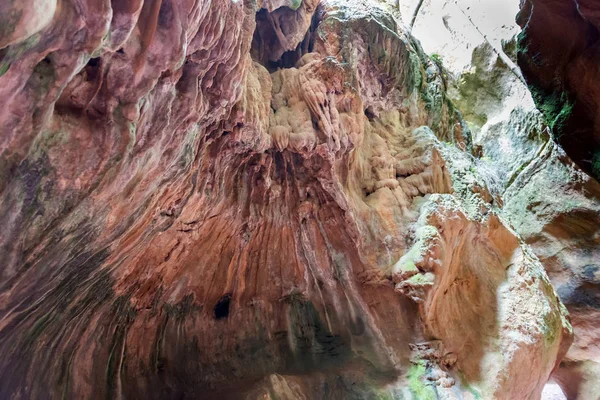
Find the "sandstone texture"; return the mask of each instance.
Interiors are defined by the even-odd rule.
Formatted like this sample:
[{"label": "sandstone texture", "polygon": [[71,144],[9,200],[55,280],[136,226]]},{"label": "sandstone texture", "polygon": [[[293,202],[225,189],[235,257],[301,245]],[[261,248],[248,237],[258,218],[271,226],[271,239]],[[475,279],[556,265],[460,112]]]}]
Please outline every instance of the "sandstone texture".
[{"label": "sandstone texture", "polygon": [[[583,173],[550,138],[536,109],[494,107],[471,101],[476,76],[455,82],[441,61],[428,57],[415,37],[404,29],[393,6],[367,1],[333,0],[208,1],[196,0],[63,1],[6,2],[0,6],[3,21],[0,40],[0,247],[0,399],[113,398],[188,399],[538,399],[552,373],[565,391],[574,375],[561,379],[560,371],[580,371],[594,357],[597,255],[598,182]],[[474,64],[504,83],[520,81],[489,47],[480,46]],[[559,367],[574,338],[570,317],[559,296],[574,312],[576,343],[566,358],[580,369]],[[511,147],[523,153],[521,165],[510,158]],[[558,193],[539,199],[550,184]],[[501,95],[526,92],[522,86]]]}]

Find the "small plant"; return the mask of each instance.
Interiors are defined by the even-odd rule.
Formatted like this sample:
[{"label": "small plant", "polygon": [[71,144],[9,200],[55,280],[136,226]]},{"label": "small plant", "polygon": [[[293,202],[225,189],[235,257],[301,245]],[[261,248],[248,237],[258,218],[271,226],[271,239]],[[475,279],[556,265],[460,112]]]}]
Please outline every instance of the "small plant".
[{"label": "small plant", "polygon": [[430,55],[430,59],[436,64],[439,66],[440,66],[444,63],[443,62],[442,56],[437,53],[434,53]]},{"label": "small plant", "polygon": [[301,6],[302,0],[292,0],[292,4],[290,8],[293,8],[291,9],[296,10]]}]

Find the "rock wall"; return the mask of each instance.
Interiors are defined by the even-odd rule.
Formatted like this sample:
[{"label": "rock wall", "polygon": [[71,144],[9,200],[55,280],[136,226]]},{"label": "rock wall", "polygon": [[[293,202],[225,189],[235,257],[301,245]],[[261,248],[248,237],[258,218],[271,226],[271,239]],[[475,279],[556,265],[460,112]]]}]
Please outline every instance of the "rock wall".
[{"label": "rock wall", "polygon": [[573,160],[584,170],[600,179],[600,96],[600,72],[597,66],[600,60],[600,5],[595,0],[567,0],[559,1],[537,0],[523,0],[517,22],[524,28],[519,38],[519,63],[536,102],[544,114],[557,140]]},{"label": "rock wall", "polygon": [[[598,44],[600,24],[600,7],[595,1],[563,1],[557,2],[529,0],[522,2],[518,22],[524,29],[519,37],[518,60],[536,101],[548,124],[554,138],[564,149],[551,145],[547,146],[508,193],[513,199],[506,206],[519,220],[517,228],[543,262],[562,300],[570,310],[575,332],[575,343],[555,376],[569,398],[596,398],[600,389],[597,377],[600,372],[600,338],[597,323],[600,294],[599,286],[600,252],[600,183],[600,132],[598,122],[598,107],[599,79],[598,62],[600,55]],[[541,187],[552,187],[553,197],[539,195]],[[531,212],[522,212],[525,203]]]},{"label": "rock wall", "polygon": [[538,258],[505,221],[496,192],[472,156],[469,128],[447,95],[448,83],[441,66],[427,57],[418,44],[383,7],[368,2],[335,0],[245,1],[47,1],[37,17],[30,16],[31,4],[12,2],[2,5],[2,16],[11,16],[0,36],[0,121],[0,220],[4,228],[0,234],[0,398],[229,398],[233,399],[494,398],[537,398],[572,341],[571,324]]},{"label": "rock wall", "polygon": [[[578,136],[578,131],[571,129],[562,131],[544,106],[539,112],[534,104],[542,105],[532,82],[539,78],[529,64],[522,65],[529,85],[534,88],[532,97],[519,72],[514,70],[514,63],[526,60],[529,54],[522,47],[523,43],[546,43],[545,51],[536,55],[538,68],[548,68],[567,53],[549,42],[561,34],[566,22],[557,20],[563,17],[556,9],[550,14],[550,7],[561,7],[561,2],[524,2],[520,18],[533,5],[530,24],[521,32],[513,22],[518,4],[508,4],[502,0],[457,2],[449,0],[425,0],[412,32],[420,38],[424,49],[440,62],[448,77],[448,95],[460,110],[473,135],[473,144],[477,160],[474,169],[483,176],[501,208],[500,212],[541,261],[561,299],[570,312],[574,330],[575,340],[564,361],[552,376],[560,384],[566,398],[592,399],[597,397],[598,355],[599,331],[593,321],[597,319],[598,277],[600,254],[600,216],[600,185],[577,165],[555,141],[562,143],[562,134]],[[594,81],[590,80],[580,89],[593,90]],[[559,77],[563,69],[553,71],[555,77]]]}]

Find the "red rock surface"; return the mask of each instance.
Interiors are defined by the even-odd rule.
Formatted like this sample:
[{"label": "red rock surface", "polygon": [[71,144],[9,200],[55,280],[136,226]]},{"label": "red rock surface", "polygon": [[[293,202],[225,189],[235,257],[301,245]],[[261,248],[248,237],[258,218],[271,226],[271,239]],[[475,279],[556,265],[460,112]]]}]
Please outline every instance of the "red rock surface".
[{"label": "red rock surface", "polygon": [[600,68],[600,4],[594,0],[523,0],[518,22],[524,30],[520,36],[519,63],[536,102],[546,116],[554,131],[554,135],[570,157],[583,169],[600,179]]},{"label": "red rock surface", "polygon": [[0,133],[0,261],[0,398],[253,398],[358,399],[393,394],[416,398],[434,393],[446,399],[478,392],[486,398],[535,398],[571,343],[570,323],[539,262],[495,213],[485,185],[467,180],[468,173],[451,164],[469,145],[468,135],[445,95],[441,74],[389,15],[367,3],[336,1],[322,2],[159,1],[72,1],[59,2],[51,18],[26,16],[22,3],[4,5],[3,15],[16,16],[2,36]]}]

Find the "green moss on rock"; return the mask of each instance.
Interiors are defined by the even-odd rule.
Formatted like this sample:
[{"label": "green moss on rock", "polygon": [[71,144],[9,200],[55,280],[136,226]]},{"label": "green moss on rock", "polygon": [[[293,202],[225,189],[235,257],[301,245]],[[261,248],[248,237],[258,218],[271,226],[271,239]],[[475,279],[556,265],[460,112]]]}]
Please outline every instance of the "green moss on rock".
[{"label": "green moss on rock", "polygon": [[566,132],[566,127],[568,122],[572,115],[575,105],[575,101],[570,99],[567,93],[563,91],[557,90],[550,93],[535,85],[529,85],[533,98],[538,108],[542,113],[546,122],[547,123],[556,139],[560,139]]},{"label": "green moss on rock", "polygon": [[0,77],[4,75],[8,70],[9,69],[11,64],[7,62],[5,63],[0,63]]},{"label": "green moss on rock", "polygon": [[435,275],[434,275],[430,273],[425,273],[427,274],[416,274],[409,278],[406,282],[412,286],[424,286],[431,285],[434,283],[435,279]]},{"label": "green moss on rock", "polygon": [[435,400],[437,396],[432,384],[425,383],[426,368],[424,362],[421,361],[410,368],[408,374],[409,388],[411,393],[415,399],[424,400]]},{"label": "green moss on rock", "polygon": [[430,55],[431,60],[437,64],[437,65],[441,67],[443,65],[443,61],[442,56],[436,53],[434,53]]},{"label": "green moss on rock", "polygon": [[547,313],[544,317],[544,321],[543,330],[545,346],[550,348],[557,338],[557,335],[560,328],[560,318],[553,313]]},{"label": "green moss on rock", "polygon": [[297,10],[300,6],[302,4],[302,0],[292,0],[292,2],[290,8],[294,10]]},{"label": "green moss on rock", "polygon": [[414,262],[411,258],[405,258],[407,259],[400,260],[402,261],[398,267],[399,267],[399,271],[403,274],[409,275],[418,273],[419,271],[416,266]]}]

